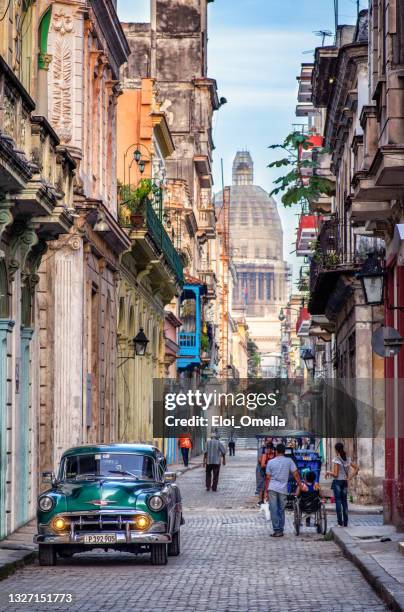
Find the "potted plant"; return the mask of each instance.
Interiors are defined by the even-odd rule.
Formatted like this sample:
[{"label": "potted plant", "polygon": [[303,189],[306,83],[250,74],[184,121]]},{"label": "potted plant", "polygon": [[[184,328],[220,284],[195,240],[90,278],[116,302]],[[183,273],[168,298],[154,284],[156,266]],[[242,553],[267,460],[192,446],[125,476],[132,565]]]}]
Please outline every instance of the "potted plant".
[{"label": "potted plant", "polygon": [[209,346],[209,339],[207,333],[202,333],[201,336],[201,348],[202,356],[204,356],[206,357],[210,347]]},{"label": "potted plant", "polygon": [[121,193],[122,201],[121,206],[124,206],[130,213],[130,219],[132,227],[139,228],[144,225],[144,207],[153,192],[153,184],[151,179],[141,179],[137,187],[133,190],[130,186],[126,185],[121,188]]}]

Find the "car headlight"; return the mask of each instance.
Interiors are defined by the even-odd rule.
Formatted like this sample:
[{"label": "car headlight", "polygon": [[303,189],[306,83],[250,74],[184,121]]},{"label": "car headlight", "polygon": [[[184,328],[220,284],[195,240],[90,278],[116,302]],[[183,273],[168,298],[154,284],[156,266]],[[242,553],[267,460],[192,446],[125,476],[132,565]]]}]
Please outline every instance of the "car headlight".
[{"label": "car headlight", "polygon": [[143,530],[145,530],[149,528],[152,522],[149,516],[145,515],[136,515],[134,518],[135,525],[136,529]]},{"label": "car headlight", "polygon": [[64,518],[60,517],[56,517],[52,522],[52,528],[57,531],[62,531],[66,529],[68,525],[67,521]]},{"label": "car headlight", "polygon": [[44,512],[48,512],[49,511],[53,508],[54,504],[54,499],[49,496],[46,496],[46,495],[39,498],[38,503],[39,509]]},{"label": "car headlight", "polygon": [[154,511],[160,511],[165,505],[165,501],[163,497],[159,495],[152,495],[148,500],[148,504],[150,509]]}]

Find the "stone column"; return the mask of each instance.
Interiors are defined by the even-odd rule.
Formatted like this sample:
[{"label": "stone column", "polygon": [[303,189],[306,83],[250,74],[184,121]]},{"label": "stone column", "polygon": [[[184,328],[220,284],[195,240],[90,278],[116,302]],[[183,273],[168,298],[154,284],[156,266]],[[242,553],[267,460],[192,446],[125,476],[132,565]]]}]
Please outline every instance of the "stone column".
[{"label": "stone column", "polygon": [[17,502],[15,508],[15,528],[27,522],[30,518],[29,513],[30,471],[30,403],[30,344],[34,331],[33,329],[23,327],[21,330],[21,342],[20,346],[21,354],[19,378],[20,393],[19,410],[16,416],[16,482],[15,491]]},{"label": "stone column", "polygon": [[8,449],[7,440],[7,424],[8,394],[9,388],[7,382],[8,337],[14,327],[14,322],[6,319],[0,319],[0,539],[6,535],[7,527],[6,515],[7,491],[7,474],[8,458],[7,453]]},{"label": "stone column", "polygon": [[83,358],[84,331],[83,327],[84,305],[84,295],[83,245],[80,238],[76,237],[68,244],[55,253],[55,258],[53,283],[54,287],[54,353],[53,357],[54,377],[54,391],[53,395],[54,409],[54,466],[56,467],[62,453],[68,447],[81,443],[83,439],[83,383],[84,379]]}]

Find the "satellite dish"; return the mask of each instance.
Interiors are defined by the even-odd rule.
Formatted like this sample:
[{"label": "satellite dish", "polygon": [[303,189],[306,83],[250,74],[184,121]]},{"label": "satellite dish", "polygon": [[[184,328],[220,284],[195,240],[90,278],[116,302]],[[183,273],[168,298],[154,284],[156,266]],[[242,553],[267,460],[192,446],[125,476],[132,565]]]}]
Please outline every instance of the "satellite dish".
[{"label": "satellite dish", "polygon": [[371,342],[373,351],[378,355],[382,357],[391,357],[397,355],[400,350],[401,346],[398,342],[396,346],[385,346],[385,340],[395,340],[399,341],[401,338],[400,334],[395,328],[391,327],[382,326],[373,333]]}]

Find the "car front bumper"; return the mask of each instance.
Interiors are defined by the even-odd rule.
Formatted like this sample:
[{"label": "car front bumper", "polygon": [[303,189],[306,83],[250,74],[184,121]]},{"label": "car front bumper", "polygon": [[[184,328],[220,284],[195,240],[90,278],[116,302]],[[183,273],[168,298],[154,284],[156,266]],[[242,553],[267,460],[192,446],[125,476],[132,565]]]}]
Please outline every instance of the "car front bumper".
[{"label": "car front bumper", "polygon": [[83,532],[71,534],[72,533],[56,534],[38,534],[34,536],[33,541],[38,544],[53,544],[76,545],[84,546],[90,548],[95,546],[106,547],[112,547],[116,545],[141,544],[155,544],[162,543],[169,544],[172,540],[171,534],[165,533],[141,533],[133,532],[127,533],[123,531],[121,532],[111,532],[116,538],[116,542],[112,543],[89,544],[84,541],[84,535],[94,535],[94,532],[88,533]]}]

